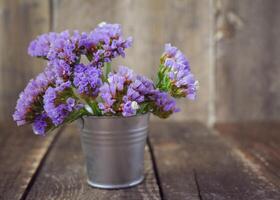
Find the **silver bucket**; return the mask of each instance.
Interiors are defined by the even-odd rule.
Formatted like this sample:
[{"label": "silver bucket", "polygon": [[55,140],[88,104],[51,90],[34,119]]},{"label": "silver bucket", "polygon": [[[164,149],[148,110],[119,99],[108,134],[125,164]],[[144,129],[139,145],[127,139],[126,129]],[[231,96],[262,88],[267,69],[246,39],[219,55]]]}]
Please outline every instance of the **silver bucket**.
[{"label": "silver bucket", "polygon": [[110,189],[124,188],[134,186],[142,182],[144,178],[144,148],[146,143],[149,121],[149,114],[145,114],[126,118],[122,117],[86,117],[79,121],[81,129],[81,141],[86,160],[88,179],[88,185],[99,188]]}]

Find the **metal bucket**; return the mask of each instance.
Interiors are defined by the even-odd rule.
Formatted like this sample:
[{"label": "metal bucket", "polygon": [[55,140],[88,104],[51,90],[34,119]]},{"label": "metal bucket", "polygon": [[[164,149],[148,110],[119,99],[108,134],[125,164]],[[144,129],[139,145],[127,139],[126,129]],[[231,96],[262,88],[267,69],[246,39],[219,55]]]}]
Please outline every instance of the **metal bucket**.
[{"label": "metal bucket", "polygon": [[83,118],[79,121],[81,129],[81,141],[84,154],[85,154],[88,178],[88,185],[99,188],[110,189],[124,188],[134,186],[142,182],[144,178],[144,148],[146,143],[149,121],[149,114],[145,114],[126,118],[122,117],[94,117],[92,116]]}]

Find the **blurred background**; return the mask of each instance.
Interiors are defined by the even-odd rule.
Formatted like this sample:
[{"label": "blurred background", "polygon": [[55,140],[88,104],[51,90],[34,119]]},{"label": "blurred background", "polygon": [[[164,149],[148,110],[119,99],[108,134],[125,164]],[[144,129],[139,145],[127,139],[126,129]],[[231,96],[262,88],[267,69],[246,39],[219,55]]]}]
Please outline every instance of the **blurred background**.
[{"label": "blurred background", "polygon": [[31,57],[27,56],[27,48],[30,41],[40,34],[51,31],[62,31],[66,29],[78,29],[82,31],[89,31],[102,21],[113,23],[120,23],[126,36],[134,36],[134,46],[128,50],[126,59],[118,59],[115,63],[129,66],[140,73],[153,77],[157,69],[160,57],[165,43],[169,42],[178,47],[185,53],[190,61],[193,71],[200,83],[200,87],[197,101],[192,102],[185,100],[179,101],[182,112],[173,116],[171,120],[199,120],[210,125],[221,122],[258,121],[272,121],[280,119],[280,19],[280,0],[274,0],[118,0],[0,0],[0,124],[12,120],[12,114],[20,91],[23,90],[29,79],[41,72],[46,63]]}]

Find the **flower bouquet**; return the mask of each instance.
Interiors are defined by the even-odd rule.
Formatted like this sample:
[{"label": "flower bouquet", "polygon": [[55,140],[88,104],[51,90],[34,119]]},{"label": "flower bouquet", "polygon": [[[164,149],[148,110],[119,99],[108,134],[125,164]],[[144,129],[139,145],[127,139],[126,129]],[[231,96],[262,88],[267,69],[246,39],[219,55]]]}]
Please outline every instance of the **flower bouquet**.
[{"label": "flower bouquet", "polygon": [[147,77],[137,74],[126,66],[120,66],[116,71],[111,69],[112,60],[119,56],[125,57],[125,49],[132,46],[132,37],[124,38],[120,25],[101,23],[95,29],[88,33],[73,32],[65,31],[58,33],[53,32],[41,35],[31,42],[28,49],[29,55],[47,60],[47,65],[44,71],[30,81],[19,97],[13,117],[17,125],[32,124],[34,134],[44,135],[64,124],[79,120],[81,129],[82,146],[86,156],[88,176],[88,183],[93,186],[104,188],[118,188],[131,186],[143,181],[143,154],[150,112],[161,118],[166,118],[179,110],[176,106],[175,98],[184,98],[195,99],[198,84],[190,70],[189,63],[181,51],[169,44],[165,44],[165,50],[160,59],[156,80],[152,81]]}]

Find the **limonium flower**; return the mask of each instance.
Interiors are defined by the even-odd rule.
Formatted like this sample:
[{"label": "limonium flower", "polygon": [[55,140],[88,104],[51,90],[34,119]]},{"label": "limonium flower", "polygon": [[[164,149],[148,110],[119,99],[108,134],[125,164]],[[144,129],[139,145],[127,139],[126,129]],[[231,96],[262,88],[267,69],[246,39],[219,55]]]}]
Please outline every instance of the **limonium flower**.
[{"label": "limonium flower", "polygon": [[141,76],[137,76],[132,70],[126,67],[122,66],[114,73],[110,73],[108,77],[108,83],[104,83],[104,84],[100,89],[100,95],[103,101],[103,102],[99,103],[99,107],[104,113],[111,114],[119,113],[126,117],[135,115],[143,102],[146,100],[144,95],[147,94],[147,86],[153,89],[153,84],[151,80],[145,79]]},{"label": "limonium flower", "polygon": [[58,34],[53,32],[51,32],[47,34],[43,34],[37,37],[36,39],[31,42],[28,48],[28,54],[35,57],[41,57],[46,58],[49,52],[50,48],[50,46],[56,38],[57,38]]},{"label": "limonium flower", "polygon": [[77,92],[82,95],[88,96],[93,98],[98,96],[100,85],[101,87],[102,82],[101,75],[102,77],[102,72],[100,69],[96,68],[91,65],[85,66],[87,65],[81,64],[79,64],[75,66],[74,73],[73,85],[77,88]]},{"label": "limonium flower", "polygon": [[61,125],[65,120],[68,117],[73,113],[80,110],[83,106],[77,99],[73,93],[73,91],[71,87],[71,83],[72,82],[69,81],[61,83],[56,87],[48,87],[43,98],[44,108],[45,112],[46,111],[47,115],[52,121],[55,126]]},{"label": "limonium flower", "polygon": [[118,24],[111,24],[101,23],[100,25],[89,34],[87,39],[83,41],[85,47],[87,52],[86,54],[90,59],[95,66],[101,67],[103,66],[105,62],[109,62],[114,58],[118,57],[119,56],[125,57],[125,49],[132,46],[132,37],[128,37],[126,40],[122,36],[121,26]]},{"label": "limonium flower", "polygon": [[49,60],[48,65],[54,68],[54,72],[55,71],[57,76],[67,81],[73,72],[73,66],[79,58],[79,53],[75,52],[77,51],[76,47],[77,39],[75,38],[73,39],[69,31],[64,31],[57,35],[57,37],[51,43],[49,51],[47,55],[47,59]]},{"label": "limonium flower", "polygon": [[33,127],[33,132],[38,135],[45,135],[45,133],[53,127],[53,125],[50,119],[44,111],[42,114],[36,116],[34,120]]},{"label": "limonium flower", "polygon": [[182,52],[177,48],[169,44],[165,44],[165,50],[161,58],[161,62],[159,74],[159,82],[157,86],[162,90],[169,91],[172,96],[177,97],[187,97],[192,100],[194,100],[196,96],[196,92],[198,85],[198,81],[195,80],[194,76],[191,72],[188,60],[186,58]]},{"label": "limonium flower", "polygon": [[[58,33],[53,32],[41,35],[31,42],[28,48],[28,53],[33,56],[45,59],[47,63],[46,69],[34,79],[30,80],[23,92],[20,94],[13,117],[17,125],[32,124],[34,133],[40,135],[44,135],[49,131],[54,129],[65,123],[71,122],[79,118],[92,115],[99,116],[105,115],[110,116],[128,117],[140,114],[151,113],[161,118],[167,118],[173,113],[178,112],[180,108],[177,108],[175,98],[186,97],[190,99],[195,99],[197,90],[198,83],[191,72],[188,60],[179,49],[169,44],[165,44],[165,50],[160,59],[160,65],[157,78],[155,82],[144,76],[136,74],[134,71],[124,66],[120,66],[117,71],[111,71],[111,62],[118,56],[125,57],[125,50],[132,46],[132,38],[123,36],[120,24],[113,24],[101,23],[94,29],[88,33],[76,31],[65,31]],[[89,62],[83,63],[85,57]]]},{"label": "limonium flower", "polygon": [[162,92],[158,90],[154,90],[152,95],[149,97],[155,105],[151,108],[153,108],[152,110],[153,114],[157,115],[158,117],[165,118],[169,117],[172,113],[177,112],[179,112],[179,108],[176,107],[176,103],[175,99],[170,96],[167,92]]},{"label": "limonium flower", "polygon": [[13,115],[13,119],[17,122],[17,125],[23,125],[29,123],[33,123],[36,117],[42,113],[43,111],[42,105],[43,101],[43,95],[44,95],[47,88],[49,86],[54,84],[54,75],[52,71],[48,68],[46,68],[44,72],[40,73],[35,79],[31,79],[27,85],[23,92],[20,93],[19,98],[17,102],[16,109]]}]

